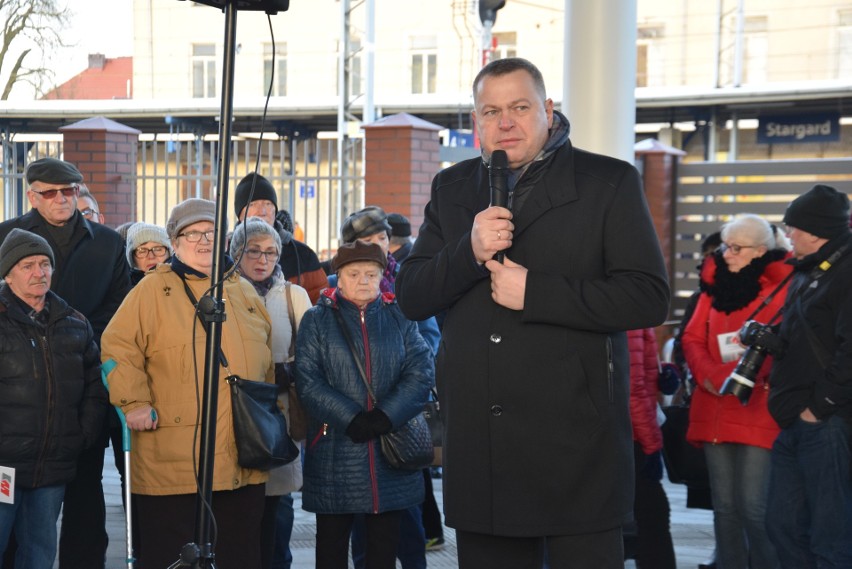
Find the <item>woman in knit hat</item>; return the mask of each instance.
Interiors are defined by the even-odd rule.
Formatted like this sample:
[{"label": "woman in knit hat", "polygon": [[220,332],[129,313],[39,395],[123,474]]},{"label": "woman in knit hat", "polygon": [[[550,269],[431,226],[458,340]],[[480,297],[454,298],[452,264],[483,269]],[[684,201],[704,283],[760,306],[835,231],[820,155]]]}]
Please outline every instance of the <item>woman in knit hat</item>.
[{"label": "woman in knit hat", "polygon": [[171,257],[172,249],[166,230],[160,226],[139,222],[132,225],[127,232],[126,244],[127,258],[131,268],[131,282],[135,286],[149,270],[166,261]]},{"label": "woman in knit hat", "polygon": [[[212,201],[192,197],[173,207],[166,227],[174,253],[169,262],[158,264],[131,290],[102,335],[102,358],[112,369],[107,376],[111,402],[120,407],[132,432],[132,490],[142,548],[138,556],[142,568],[168,567],[177,559],[183,546],[194,539],[197,490],[197,454],[201,414],[198,397],[205,368],[206,327],[196,314],[196,305],[211,289],[211,275],[214,253],[216,207]],[[220,283],[227,317],[221,324],[221,357],[218,372],[218,414],[214,419],[216,447],[211,484],[213,492],[212,510],[218,529],[215,552],[217,565],[224,567],[260,567],[260,534],[267,472],[240,466],[234,434],[229,385],[224,378],[233,373],[246,380],[274,382],[270,318],[262,300],[247,281],[234,274]]]},{"label": "woman in knit hat", "polygon": [[[272,321],[272,349],[275,366],[275,377],[280,393],[278,401],[285,414],[290,435],[297,444],[305,438],[304,433],[298,433],[293,421],[290,390],[294,379],[292,371],[295,336],[303,315],[312,305],[305,289],[286,280],[278,261],[282,249],[280,236],[274,228],[260,217],[249,217],[235,229],[230,244],[230,256],[239,263],[239,272],[254,288],[263,300]],[[293,560],[289,545],[294,521],[293,498],[290,494],[302,488],[302,460],[295,461],[270,470],[262,525],[262,569],[287,565]]]}]

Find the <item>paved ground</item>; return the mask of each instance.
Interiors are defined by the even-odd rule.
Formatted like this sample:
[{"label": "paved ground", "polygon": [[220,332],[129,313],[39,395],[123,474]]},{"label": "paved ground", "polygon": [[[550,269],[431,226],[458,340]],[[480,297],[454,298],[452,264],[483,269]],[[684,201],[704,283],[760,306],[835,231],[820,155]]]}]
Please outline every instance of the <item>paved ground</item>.
[{"label": "paved ground", "polygon": [[[685,487],[666,483],[665,487],[671,506],[672,513],[671,520],[673,541],[675,545],[678,569],[694,569],[709,557],[713,547],[712,512],[685,508]],[[124,517],[119,478],[113,462],[111,449],[107,449],[104,473],[104,481],[107,506],[107,522],[110,539],[107,561],[107,569],[119,569],[126,567]],[[313,514],[301,510],[300,494],[296,494],[295,506],[296,517],[291,546],[294,556],[293,569],[314,569],[314,546],[315,520]],[[445,528],[446,545],[442,550],[427,553],[428,567],[457,569],[454,530]],[[442,504],[442,486],[440,480],[434,480],[434,489],[438,503]],[[636,567],[632,560],[625,563],[625,569]],[[247,568],[224,568],[229,569],[251,569]]]}]

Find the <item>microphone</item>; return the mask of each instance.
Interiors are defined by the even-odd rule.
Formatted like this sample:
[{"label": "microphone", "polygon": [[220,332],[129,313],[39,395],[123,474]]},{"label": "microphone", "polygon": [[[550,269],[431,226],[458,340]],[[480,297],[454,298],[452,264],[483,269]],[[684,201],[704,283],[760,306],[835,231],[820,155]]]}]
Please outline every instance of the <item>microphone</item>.
[{"label": "microphone", "polygon": [[[494,150],[491,155],[489,171],[490,205],[507,208],[509,199],[508,182],[508,158],[505,150]],[[504,259],[504,252],[500,251],[494,257],[498,262],[502,263]]]}]

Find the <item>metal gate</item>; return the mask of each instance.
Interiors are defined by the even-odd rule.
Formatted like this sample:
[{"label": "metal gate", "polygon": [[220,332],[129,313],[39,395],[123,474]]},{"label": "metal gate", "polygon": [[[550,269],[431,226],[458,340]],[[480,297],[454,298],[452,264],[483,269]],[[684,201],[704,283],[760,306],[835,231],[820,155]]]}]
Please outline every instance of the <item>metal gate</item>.
[{"label": "metal gate", "polygon": [[[235,187],[248,172],[256,171],[268,178],[277,192],[279,208],[288,210],[297,226],[296,234],[323,258],[329,258],[336,251],[340,224],[343,217],[364,206],[364,144],[361,138],[347,138],[342,142],[334,138],[276,138],[264,140],[239,138],[232,141],[228,190],[229,227],[233,228],[236,216],[232,206]],[[143,134],[139,136],[136,173],[137,220],[165,226],[171,207],[189,196],[215,199],[218,176],[218,140],[216,135],[168,134]],[[0,219],[15,217],[30,209],[25,194],[24,172],[28,163],[46,156],[62,157],[62,135],[23,135],[6,132],[0,135],[2,146],[2,168],[0,182],[3,197]],[[107,219],[107,224],[116,225],[114,221]]]}]

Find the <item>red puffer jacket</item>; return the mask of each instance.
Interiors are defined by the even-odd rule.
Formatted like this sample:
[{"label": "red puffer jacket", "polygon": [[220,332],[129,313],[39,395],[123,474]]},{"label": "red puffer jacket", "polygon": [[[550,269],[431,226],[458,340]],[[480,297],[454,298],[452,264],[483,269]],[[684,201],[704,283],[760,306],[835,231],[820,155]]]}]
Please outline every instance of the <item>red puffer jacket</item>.
[{"label": "red puffer jacket", "polygon": [[[729,313],[714,309],[712,305],[713,298],[705,292],[701,294],[697,306],[683,335],[683,345],[687,363],[695,378],[697,386],[692,399],[687,440],[698,445],[705,442],[718,443],[741,443],[770,449],[780,430],[768,412],[767,403],[769,386],[767,382],[772,360],[768,356],[760,369],[748,404],[744,407],[733,395],[719,396],[708,391],[703,384],[708,379],[718,392],[737,364],[738,360],[723,362],[719,345],[719,335],[736,332],[793,269],[783,258],[769,263],[759,278],[760,291],[756,297],[744,306]],[[769,321],[783,304],[786,296],[786,284],[753,319],[765,323]],[[716,283],[717,265],[711,262],[703,264],[702,281],[706,283]]]},{"label": "red puffer jacket", "polygon": [[658,360],[656,339],[652,328],[628,331],[628,344],[630,360],[630,396],[629,400],[631,420],[634,440],[639,442],[645,454],[649,454],[658,451],[662,448],[662,436],[660,427],[657,421],[657,394]]}]

